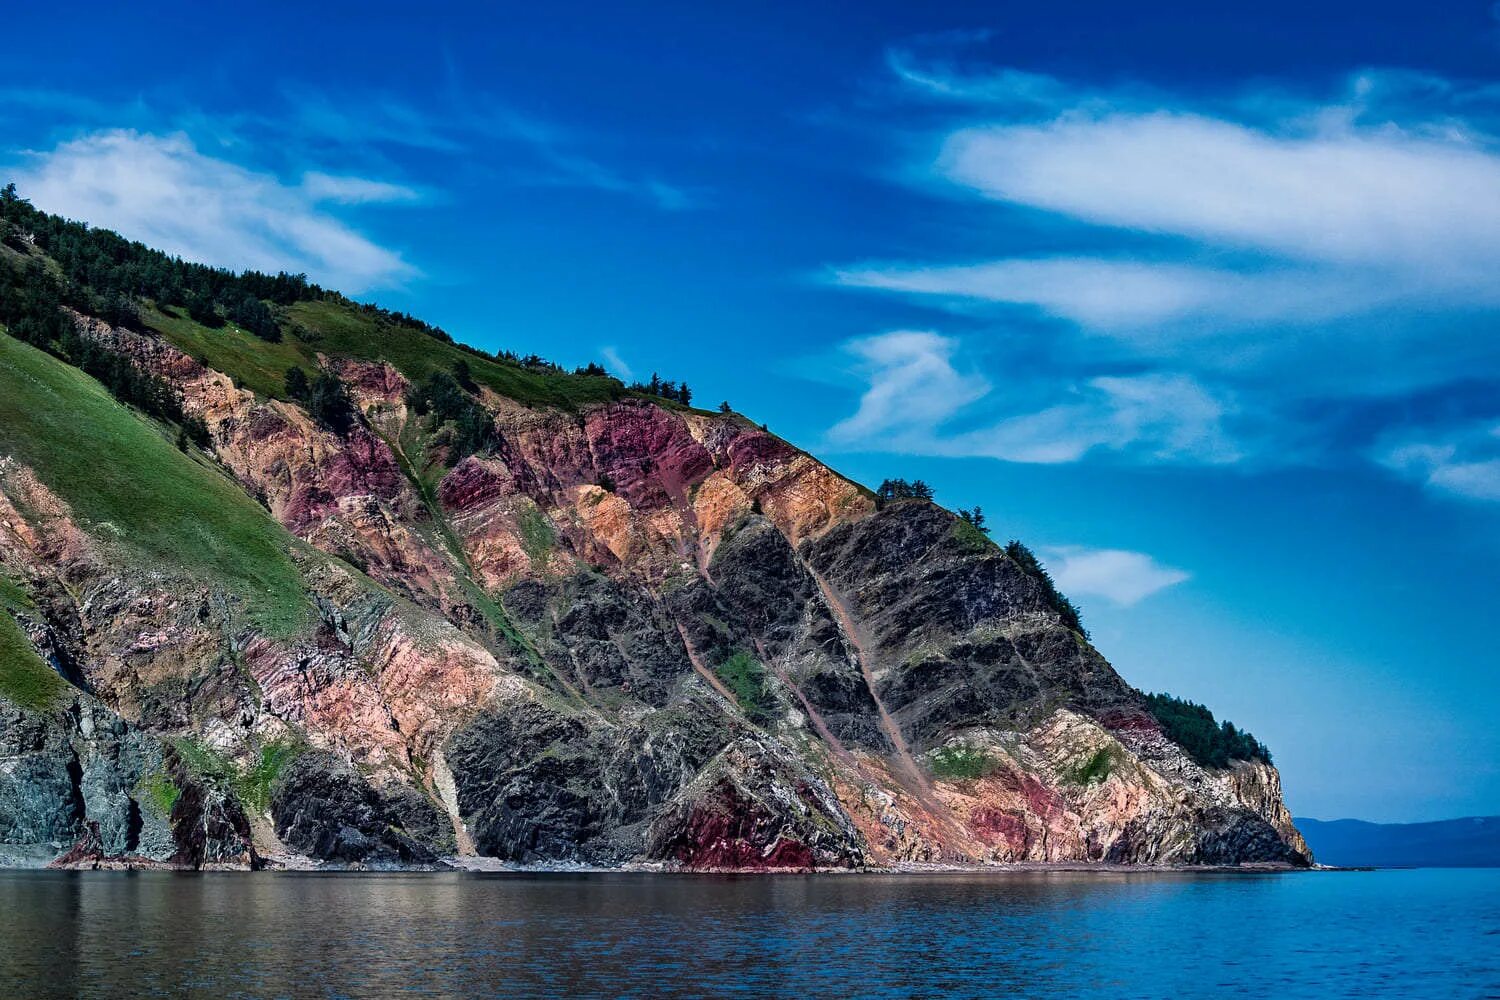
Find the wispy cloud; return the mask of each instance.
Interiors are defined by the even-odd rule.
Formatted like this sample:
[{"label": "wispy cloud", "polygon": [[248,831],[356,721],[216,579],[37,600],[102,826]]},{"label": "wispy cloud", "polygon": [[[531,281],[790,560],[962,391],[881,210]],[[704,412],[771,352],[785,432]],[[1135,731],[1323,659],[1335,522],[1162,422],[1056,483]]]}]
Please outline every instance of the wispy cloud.
[{"label": "wispy cloud", "polygon": [[939,266],[894,264],[839,268],[835,278],[849,285],[1030,306],[1105,333],[1127,335],[1177,324],[1185,337],[1249,323],[1288,321],[1300,324],[1366,313],[1398,303],[1431,310],[1500,307],[1500,290],[1491,278],[1500,262],[1500,149],[1479,124],[1454,117],[1454,107],[1500,111],[1500,92],[1467,91],[1459,98],[1426,77],[1424,94],[1437,89],[1444,100],[1426,110],[1412,106],[1413,81],[1401,87],[1367,72],[1350,85],[1359,102],[1297,102],[1275,94],[1250,94],[1210,115],[1190,100],[1136,90],[1087,92],[1045,77],[1008,70],[975,78],[942,63],[920,69],[908,54],[891,57],[900,78],[927,92],[961,97],[977,105],[963,116],[981,120],[947,130],[931,168],[936,176],[987,201],[1035,210],[1146,240],[1133,254],[1020,256]]},{"label": "wispy cloud", "polygon": [[[375,95],[334,97],[322,92],[299,90],[287,95],[297,129],[303,134],[329,141],[380,147],[402,147],[442,155],[472,155],[482,150],[490,166],[521,184],[589,189],[627,196],[665,211],[681,211],[699,207],[701,200],[685,188],[652,175],[614,167],[585,151],[597,138],[522,113],[496,100],[455,87],[449,98],[421,108],[396,97]],[[496,156],[495,144],[512,146],[511,156]]]},{"label": "wispy cloud", "polygon": [[1407,434],[1405,440],[1390,442],[1376,452],[1376,459],[1388,468],[1437,492],[1469,500],[1500,502],[1500,424],[1484,424],[1440,429]]},{"label": "wispy cloud", "polygon": [[325,201],[343,204],[387,204],[419,201],[422,197],[420,192],[409,186],[355,176],[333,175],[316,171],[311,171],[303,174],[301,190],[311,201]]},{"label": "wispy cloud", "polygon": [[610,165],[597,149],[610,145],[607,137],[586,133],[521,113],[500,100],[457,85],[422,102],[381,92],[349,93],[290,86],[257,111],[206,109],[172,99],[103,101],[49,88],[0,87],[0,121],[8,109],[51,114],[65,124],[69,135],[128,128],[148,134],[185,134],[201,148],[234,153],[243,165],[290,174],[306,172],[327,200],[348,203],[420,200],[425,193],[397,183],[388,188],[332,186],[355,163],[358,175],[402,157],[432,157],[474,165],[515,186],[547,186],[594,190],[627,197],[662,211],[677,212],[703,207],[706,200],[700,191],[675,183],[651,171]]},{"label": "wispy cloud", "polygon": [[[971,357],[964,383],[986,387],[936,420],[892,406],[881,433],[900,447],[935,454],[987,454],[1016,461],[1071,461],[1106,452],[1141,461],[1304,461],[1332,434],[1317,422],[1462,380],[1500,383],[1500,342],[1484,333],[1500,315],[1500,109],[1500,90],[1404,72],[1364,72],[1320,100],[1264,84],[1232,94],[1183,96],[1137,84],[1093,88],[1025,71],[964,63],[964,38],[941,37],[887,54],[900,95],[946,123],[932,137],[930,159],[914,173],[922,190],[955,195],[971,204],[962,257],[939,243],[923,258],[836,264],[828,271],[835,284],[899,295],[951,311],[970,332],[946,342],[940,361]],[[833,428],[834,439],[852,439],[885,385],[900,385],[898,365],[863,365],[867,387],[857,415]],[[1018,372],[994,369],[992,344],[1031,343],[1047,362]],[[1465,469],[1471,491],[1483,490],[1484,469]],[[1019,234],[1053,230],[1031,250]],[[974,253],[988,235],[996,252]]]},{"label": "wispy cloud", "polygon": [[304,271],[318,280],[352,292],[394,285],[417,273],[396,251],[382,247],[317,206],[329,197],[329,186],[340,187],[347,193],[364,185],[367,192],[382,187],[378,182],[349,177],[324,179],[322,193],[283,184],[275,178],[202,153],[184,134],[156,135],[109,129],[66,142],[49,152],[32,154],[16,181],[39,208],[120,231],[127,236],[192,260],[237,268]]},{"label": "wispy cloud", "polygon": [[1085,595],[1100,596],[1119,606],[1130,606],[1160,591],[1190,579],[1190,574],[1183,570],[1160,564],[1148,554],[1118,549],[1097,549],[1078,546],[1043,548],[1040,554],[1047,569],[1062,591],[1074,596]]},{"label": "wispy cloud", "polygon": [[[1020,386],[1011,381],[999,392],[987,377],[955,366],[961,342],[932,332],[899,331],[851,340],[844,345],[866,385],[856,412],[829,430],[828,446],[843,450],[876,450],[954,456],[981,456],[1028,463],[1074,462],[1094,450],[1143,455],[1159,461],[1230,462],[1238,457],[1237,447],[1221,426],[1228,406],[1186,375],[1170,373],[1092,377],[1078,382]],[[1016,403],[1038,398],[1055,400],[1038,408],[1015,410]]]},{"label": "wispy cloud", "polygon": [[898,331],[852,340],[844,345],[869,381],[856,413],[831,428],[830,439],[843,444],[857,446],[886,439],[906,440],[942,426],[963,407],[989,393],[989,383],[980,376],[959,374],[951,362],[957,346],[955,340],[926,331]]},{"label": "wispy cloud", "polygon": [[632,368],[623,358],[614,346],[606,346],[601,349],[601,353],[610,373],[629,383],[634,379],[634,372]]},{"label": "wispy cloud", "polygon": [[[1173,111],[1068,113],[1042,124],[991,125],[958,130],[946,141],[939,168],[947,178],[993,200],[1040,209],[1097,225],[1181,238],[1215,250],[1251,251],[1274,259],[1271,272],[1259,261],[1248,273],[1194,268],[1111,269],[1110,280],[1137,308],[1118,316],[1087,315],[1089,322],[1141,325],[1190,317],[1229,321],[1278,318],[1306,321],[1309,302],[1321,296],[1319,314],[1365,312],[1398,296],[1447,305],[1500,304],[1492,274],[1500,263],[1500,155],[1464,140],[1439,140],[1398,130],[1360,129],[1342,122],[1291,132]],[[1083,292],[1096,275],[1066,259],[1051,270],[1050,295],[1031,301],[1056,311],[1059,282]],[[1025,298],[1003,272],[989,275],[1005,298]],[[1209,281],[1224,283],[1225,295],[1204,294]],[[983,297],[987,282],[980,273],[975,291]]]}]

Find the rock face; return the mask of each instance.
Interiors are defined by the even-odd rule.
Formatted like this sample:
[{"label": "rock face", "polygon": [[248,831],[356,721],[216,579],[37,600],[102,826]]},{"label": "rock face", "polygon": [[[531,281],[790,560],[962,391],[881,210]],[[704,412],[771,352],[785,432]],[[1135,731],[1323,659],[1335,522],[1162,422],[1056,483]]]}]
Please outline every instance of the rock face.
[{"label": "rock face", "polygon": [[1054,610],[1037,578],[947,511],[920,499],[886,503],[746,420],[629,397],[570,410],[528,407],[484,389],[476,397],[493,416],[494,447],[448,466],[447,433],[406,408],[407,378],[387,364],[324,357],[347,381],[364,418],[345,436],[323,429],[297,404],[260,398],[160,340],[79,317],[83,332],[173,385],[213,439],[205,456],[263,506],[301,574],[307,622],[282,634],[250,622],[225,587],[176,567],[123,559],[106,526],[82,523],[46,474],[0,457],[0,572],[26,594],[26,605],[0,605],[69,687],[65,705],[39,712],[0,697],[0,855],[69,864],[256,865],[263,854],[358,866],[430,865],[456,853],[523,863],[659,864],[702,869],[810,869],[925,862],[1309,863],[1269,763],[1202,768],[1160,730],[1134,689]]},{"label": "rock face", "polygon": [[276,833],[283,843],[306,855],[342,862],[380,865],[429,864],[437,860],[437,852],[451,844],[451,829],[445,830],[434,805],[404,786],[396,786],[390,796],[383,796],[342,760],[325,753],[302,754],[277,778],[269,804]]},{"label": "rock face", "polygon": [[81,691],[51,713],[29,712],[0,699],[0,857],[71,867],[135,866],[185,868],[247,867],[257,863],[244,810],[193,775],[172,747],[124,721]]}]

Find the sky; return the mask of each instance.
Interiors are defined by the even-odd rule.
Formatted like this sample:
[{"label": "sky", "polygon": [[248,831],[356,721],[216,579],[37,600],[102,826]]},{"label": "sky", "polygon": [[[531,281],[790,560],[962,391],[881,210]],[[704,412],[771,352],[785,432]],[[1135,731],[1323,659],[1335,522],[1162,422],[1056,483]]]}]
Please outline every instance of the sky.
[{"label": "sky", "polygon": [[209,264],[301,272],[357,297],[413,313],[482,348],[536,352],[569,367],[599,360],[621,377],[686,379],[704,406],[724,400],[858,480],[925,478],[950,508],[981,506],[996,538],[1026,540],[1081,609],[1097,645],[1133,685],[1200,700],[1271,746],[1294,814],[1397,822],[1500,813],[1500,680],[1493,631],[1500,591],[1500,3],[881,3],[853,4],[498,4],[152,5],[21,5],[0,15],[8,40],[0,72],[0,173],[38,205]]}]

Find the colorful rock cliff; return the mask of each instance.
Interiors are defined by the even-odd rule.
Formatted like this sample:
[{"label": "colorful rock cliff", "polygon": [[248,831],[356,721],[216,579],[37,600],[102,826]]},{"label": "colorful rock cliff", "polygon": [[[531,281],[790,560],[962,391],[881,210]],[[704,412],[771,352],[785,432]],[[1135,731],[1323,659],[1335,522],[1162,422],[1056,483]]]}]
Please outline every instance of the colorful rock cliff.
[{"label": "colorful rock cliff", "polygon": [[[438,359],[398,365],[319,328],[307,307],[292,335],[304,366],[340,377],[358,411],[346,432],[323,426],[302,400],[245,386],[245,372],[185,349],[183,321],[125,329],[73,311],[77,336],[166,384],[207,433],[200,447],[120,403],[64,360],[0,334],[0,529],[0,755],[0,859],[79,865],[243,866],[313,861],[351,865],[429,865],[464,855],[524,863],[659,864],[702,869],[840,868],[922,862],[1108,862],[1150,864],[1309,863],[1309,853],[1286,813],[1275,768],[1259,759],[1206,768],[1170,739],[1134,690],[1061,615],[1036,576],[950,512],[920,498],[877,504],[873,495],[746,419],[589,384],[557,402],[506,394],[507,365],[386,325],[369,335],[408,337],[402,356]],[[475,366],[477,382],[465,391],[489,424],[484,448],[460,458],[453,427],[416,411],[411,386],[455,357]]]}]

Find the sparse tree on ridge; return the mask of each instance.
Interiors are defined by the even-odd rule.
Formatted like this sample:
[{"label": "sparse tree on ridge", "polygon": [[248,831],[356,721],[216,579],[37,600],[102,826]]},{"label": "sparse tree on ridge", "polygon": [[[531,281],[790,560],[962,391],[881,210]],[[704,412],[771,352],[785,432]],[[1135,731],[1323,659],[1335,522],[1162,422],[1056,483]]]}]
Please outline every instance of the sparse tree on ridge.
[{"label": "sparse tree on ridge", "polygon": [[961,519],[980,531],[985,534],[989,534],[990,530],[985,524],[985,517],[980,507],[976,506],[971,510],[960,509],[957,513]]}]

